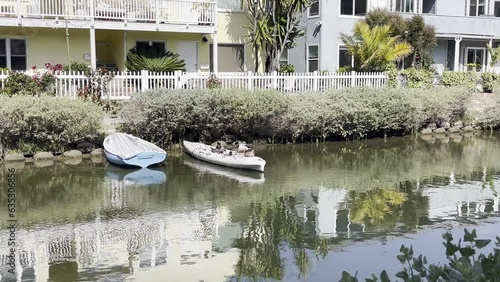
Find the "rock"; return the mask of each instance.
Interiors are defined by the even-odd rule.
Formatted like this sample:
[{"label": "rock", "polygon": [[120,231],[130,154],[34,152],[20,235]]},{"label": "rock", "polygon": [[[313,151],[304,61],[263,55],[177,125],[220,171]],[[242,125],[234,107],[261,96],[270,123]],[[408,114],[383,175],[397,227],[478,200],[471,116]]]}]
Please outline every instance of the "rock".
[{"label": "rock", "polygon": [[38,152],[40,153],[36,153],[33,157],[35,161],[38,160],[44,160],[53,159],[54,157],[52,153],[48,152]]},{"label": "rock", "polygon": [[53,160],[56,161],[63,161],[64,160],[64,156],[62,155],[55,155]]},{"label": "rock", "polygon": [[460,121],[458,121],[454,123],[454,127],[462,128],[463,127],[463,123]]},{"label": "rock", "polygon": [[445,129],[449,129],[451,126],[449,122],[443,122],[441,125],[441,127]]},{"label": "rock", "polygon": [[429,141],[433,140],[433,136],[429,134],[425,134],[427,135],[420,135],[420,138],[425,141]]},{"label": "rock", "polygon": [[84,159],[90,159],[91,158],[91,154],[83,154],[82,157]]},{"label": "rock", "polygon": [[48,167],[54,165],[54,160],[52,159],[45,159],[39,160],[35,159],[34,164],[37,167]]},{"label": "rock", "polygon": [[95,147],[93,143],[86,141],[81,141],[76,145],[76,149],[82,152],[83,153],[88,153],[92,151]]},{"label": "rock", "polygon": [[104,154],[104,152],[102,148],[97,148],[99,149],[95,149],[90,152],[90,155],[93,156],[103,156]]},{"label": "rock", "polygon": [[467,126],[463,128],[462,131],[465,132],[474,132],[474,128],[471,126]]},{"label": "rock", "polygon": [[448,129],[448,132],[453,134],[454,133],[460,133],[461,129],[460,131],[460,128],[456,127],[451,127],[453,128]]},{"label": "rock", "polygon": [[64,159],[64,164],[69,165],[78,165],[84,160],[81,158],[70,158],[65,160]]},{"label": "rock", "polygon": [[423,135],[429,135],[433,134],[433,133],[432,129],[428,128],[421,130],[420,134],[421,133]]},{"label": "rock", "polygon": [[103,163],[107,160],[102,156],[91,156],[91,160],[92,162],[97,164],[102,163]]},{"label": "rock", "polygon": [[25,156],[19,153],[7,153],[4,158],[5,162],[18,162],[25,161]]},{"label": "rock", "polygon": [[77,150],[72,150],[64,152],[64,157],[69,158],[82,158],[82,154],[83,155],[81,151]]},{"label": "rock", "polygon": [[438,128],[434,130],[434,133],[437,134],[445,134],[447,132],[445,128]]},{"label": "rock", "polygon": [[26,159],[26,163],[33,163],[34,161],[35,160],[31,157],[27,158]]},{"label": "rock", "polygon": [[216,146],[218,141],[219,143],[220,141],[220,143],[222,147],[226,147],[229,145],[224,141],[221,140],[217,141],[213,143],[212,142],[212,146]]},{"label": "rock", "polygon": [[432,130],[437,128],[436,124],[432,123],[428,124],[427,128],[432,129]]}]

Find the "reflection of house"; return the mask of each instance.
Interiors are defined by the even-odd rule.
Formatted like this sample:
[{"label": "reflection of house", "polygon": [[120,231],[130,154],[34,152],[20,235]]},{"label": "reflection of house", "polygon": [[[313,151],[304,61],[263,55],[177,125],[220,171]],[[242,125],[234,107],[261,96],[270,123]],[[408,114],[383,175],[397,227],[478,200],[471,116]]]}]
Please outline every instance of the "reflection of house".
[{"label": "reflection of house", "polygon": [[478,64],[479,70],[484,71],[491,59],[486,48],[486,43],[492,44],[494,48],[500,44],[500,30],[498,26],[500,22],[500,1],[495,0],[356,0],[320,1],[313,5],[306,14],[307,34],[296,48],[289,50],[288,62],[296,66],[297,71],[327,70],[332,71],[344,66],[351,66],[353,63],[339,36],[340,32],[351,34],[355,22],[360,19],[368,12],[377,8],[382,8],[408,16],[416,14],[422,15],[426,23],[436,27],[438,41],[438,45],[434,52],[436,67],[440,72],[447,69],[458,71],[466,70],[468,64]]},{"label": "reflection of house", "polygon": [[[183,264],[195,264],[210,265],[221,270],[220,277],[233,274],[232,264],[226,263],[234,260],[235,252],[223,253],[212,253],[213,242],[218,240],[219,229],[224,230],[223,224],[228,220],[227,211],[223,208],[215,208],[202,211],[196,211],[177,213],[161,213],[142,216],[130,219],[116,219],[105,222],[101,222],[99,215],[94,223],[83,223],[30,230],[17,230],[17,243],[21,246],[17,253],[18,266],[23,266],[18,270],[27,277],[32,276],[36,277],[36,281],[46,281],[51,277],[55,275],[73,276],[92,280],[94,276],[104,274],[112,268],[120,268],[129,269],[134,273],[140,273],[144,268],[159,267],[172,275],[182,276]],[[5,278],[6,274],[6,256],[9,250],[3,245],[0,249],[0,272]],[[9,234],[1,230],[0,238],[5,241]],[[57,267],[62,264],[66,266],[57,271]],[[92,268],[92,272],[86,273],[87,268]],[[219,261],[221,265],[215,265]]]},{"label": "reflection of house", "polygon": [[[146,50],[173,51],[186,61],[186,67],[189,72],[214,70],[227,71],[246,71],[246,54],[253,54],[244,45],[245,26],[248,22],[246,13],[242,13],[241,1],[220,0],[218,4],[216,1],[188,0],[179,1],[169,0],[48,0],[1,0],[0,5],[0,47],[0,66],[18,70],[30,69],[34,65],[44,69],[45,63],[58,64],[66,64],[69,60],[87,63],[94,67],[104,65],[111,69],[123,70],[127,50],[135,46],[139,49]],[[69,38],[69,50],[65,41]],[[65,28],[69,29],[68,35]]]}]

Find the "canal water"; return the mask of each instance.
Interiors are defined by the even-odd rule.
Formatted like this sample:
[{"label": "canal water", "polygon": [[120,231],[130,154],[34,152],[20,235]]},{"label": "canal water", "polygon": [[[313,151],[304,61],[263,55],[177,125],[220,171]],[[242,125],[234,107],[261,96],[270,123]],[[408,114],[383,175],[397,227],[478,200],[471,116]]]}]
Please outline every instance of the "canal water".
[{"label": "canal water", "polygon": [[[413,246],[416,254],[424,253],[430,262],[445,261],[442,233],[450,230],[459,239],[465,228],[478,230],[478,237],[492,239],[500,233],[498,187],[500,183],[500,134],[487,132],[481,135],[422,139],[410,137],[318,144],[284,145],[258,147],[255,153],[268,161],[265,173],[234,170],[200,162],[180,153],[171,152],[164,166],[146,170],[122,169],[103,162],[86,160],[79,164],[66,163],[28,164],[16,167],[16,192],[15,269],[18,281],[309,281],[338,281],[344,270],[363,279],[384,269],[392,275],[403,268],[396,258],[402,245]],[[10,256],[7,203],[7,169],[2,167],[0,205],[0,271],[3,281],[8,281]]]}]

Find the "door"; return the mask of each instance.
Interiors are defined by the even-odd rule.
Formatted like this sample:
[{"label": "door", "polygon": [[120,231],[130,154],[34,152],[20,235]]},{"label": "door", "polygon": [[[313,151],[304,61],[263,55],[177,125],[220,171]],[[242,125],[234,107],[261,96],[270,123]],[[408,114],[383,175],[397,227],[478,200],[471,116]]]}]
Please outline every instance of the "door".
[{"label": "door", "polygon": [[484,48],[469,48],[471,47],[467,48],[466,65],[468,67],[475,67],[477,71],[480,71],[484,69],[485,63],[485,57],[486,49]]},{"label": "door", "polygon": [[179,42],[178,47],[179,58],[184,60],[186,65],[186,72],[197,72],[198,70],[197,44],[197,42]]}]

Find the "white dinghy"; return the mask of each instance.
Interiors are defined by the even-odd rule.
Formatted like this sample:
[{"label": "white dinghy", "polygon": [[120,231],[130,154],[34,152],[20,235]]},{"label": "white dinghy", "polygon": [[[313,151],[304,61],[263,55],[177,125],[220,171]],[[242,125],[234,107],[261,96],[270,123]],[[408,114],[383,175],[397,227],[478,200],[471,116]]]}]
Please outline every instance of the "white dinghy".
[{"label": "white dinghy", "polygon": [[124,133],[113,133],[105,138],[103,145],[105,154],[108,161],[116,165],[129,166],[133,166],[145,168],[151,165],[163,162],[167,156],[166,151],[151,143],[137,137]]},{"label": "white dinghy", "polygon": [[228,167],[238,168],[245,169],[253,170],[263,172],[266,164],[265,160],[259,157],[253,156],[250,157],[239,154],[237,152],[228,150],[224,153],[219,153],[215,152],[216,147],[200,143],[185,141],[183,141],[183,145],[184,151],[195,158],[206,162]]}]

